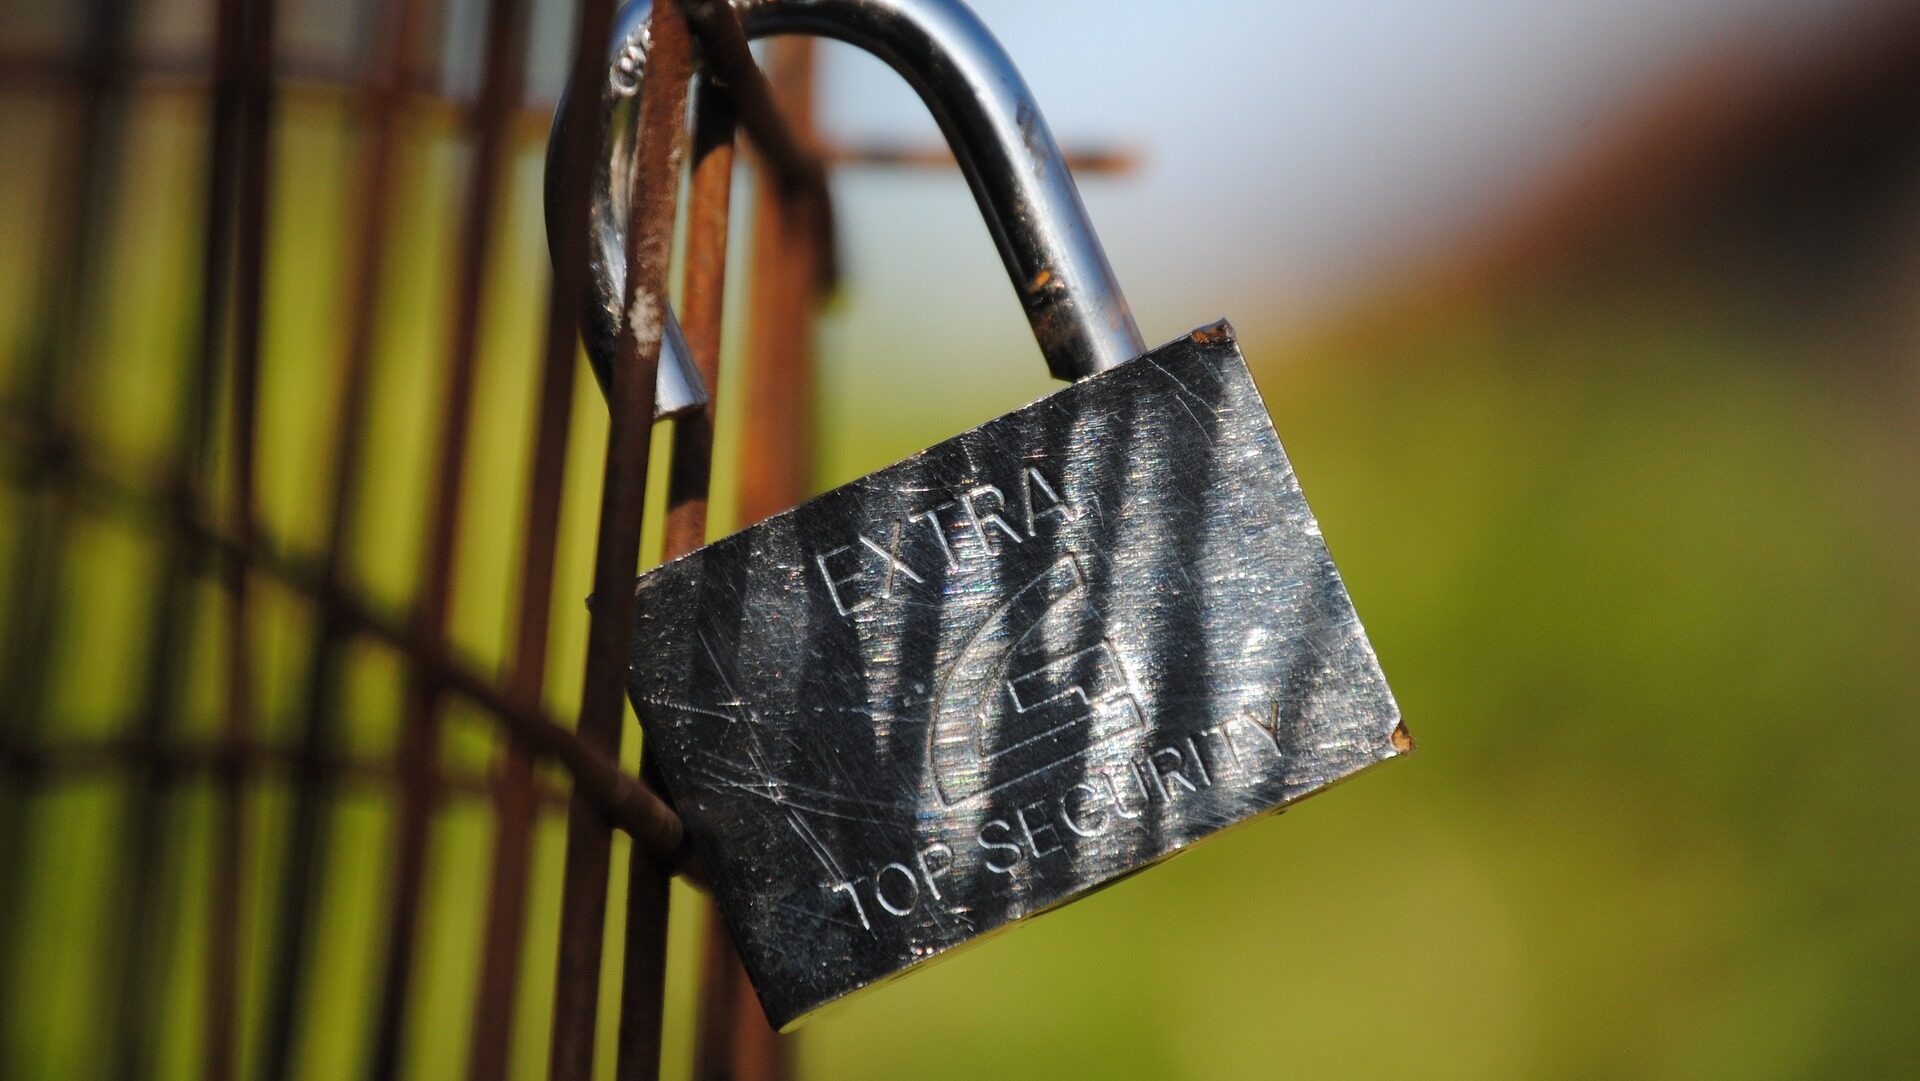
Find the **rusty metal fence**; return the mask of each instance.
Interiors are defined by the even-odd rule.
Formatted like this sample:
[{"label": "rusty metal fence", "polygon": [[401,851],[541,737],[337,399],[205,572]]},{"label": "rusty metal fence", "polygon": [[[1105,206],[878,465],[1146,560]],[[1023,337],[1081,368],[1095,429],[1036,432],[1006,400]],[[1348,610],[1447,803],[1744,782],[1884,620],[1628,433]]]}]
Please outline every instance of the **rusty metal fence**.
[{"label": "rusty metal fence", "polygon": [[[189,1034],[191,1074],[214,1080],[311,1076],[297,1059],[317,957],[327,942],[331,831],[343,790],[373,790],[391,809],[364,1040],[352,1053],[357,1076],[398,1077],[418,1032],[419,957],[429,926],[428,878],[437,818],[456,803],[480,809],[489,833],[479,931],[464,987],[471,1019],[463,1074],[484,1081],[525,1063],[526,967],[553,968],[548,1076],[594,1077],[603,965],[618,966],[617,1077],[655,1077],[660,1072],[669,880],[683,856],[678,821],[623,753],[625,651],[652,471],[661,475],[661,556],[705,541],[715,408],[673,422],[668,462],[650,471],[658,326],[624,335],[609,391],[581,689],[571,717],[553,709],[555,620],[580,617],[579,599],[557,596],[558,567],[587,554],[561,536],[576,409],[593,130],[584,124],[552,152],[561,224],[537,342],[520,351],[532,392],[500,658],[479,661],[448,631],[470,499],[480,355],[498,323],[501,232],[532,211],[512,199],[514,165],[543,146],[553,105],[529,96],[530,3],[483,0],[474,87],[450,90],[434,42],[450,17],[436,0],[366,3],[353,63],[312,62],[283,48],[274,0],[213,0],[203,49],[171,52],[140,42],[138,0],[91,0],[74,49],[7,48],[0,56],[0,110],[51,109],[46,198],[4,392],[5,539],[0,644],[0,951],[19,959],[37,886],[58,857],[62,789],[86,780],[114,793],[89,999],[66,1004],[95,1035],[92,1067],[115,1079],[154,1075],[158,1048]],[[721,388],[720,364],[736,129],[755,152],[744,332],[737,513],[749,521],[791,505],[807,492],[814,311],[835,278],[827,173],[831,166],[945,167],[945,153],[903,146],[825,146],[813,124],[814,51],[807,41],[775,41],[758,67],[733,10],[720,0],[656,0],[629,253],[628,296],[666,297],[685,182],[678,311],[707,385]],[[260,513],[269,278],[289,265],[275,254],[277,111],[300,101],[331,101],[349,116],[346,214],[329,228],[344,275],[337,348],[302,358],[323,370],[325,447],[305,456],[319,543],[277,535]],[[204,113],[185,335],[171,379],[172,420],[151,461],[115,452],[101,436],[94,395],[114,240],[140,169],[127,144],[132,105],[161,98]],[[379,465],[367,435],[392,349],[380,340],[412,141],[431,128],[464,144],[423,487],[406,596],[384,597],[363,583],[353,559]],[[61,718],[78,579],[90,573],[79,533],[106,519],[146,540],[122,654],[130,663],[129,714],[79,732]],[[697,1077],[776,1078],[788,1072],[786,1044],[769,1031],[722,928],[707,918],[693,1064]],[[350,669],[381,654],[399,688],[384,754],[365,753],[342,735],[355,707]],[[539,823],[565,814],[555,954],[527,936]],[[614,3],[582,0],[572,13],[567,86],[597,95]],[[266,689],[259,628],[289,603],[300,610],[291,688]],[[454,708],[495,721],[489,765],[449,761],[444,728]],[[33,982],[10,960],[0,978],[0,1039],[21,1040]],[[1124,154],[1081,154],[1079,170],[1125,169]],[[609,900],[624,898],[623,939],[607,942]],[[616,848],[631,845],[625,890],[611,888]],[[193,927],[179,919],[186,890],[206,898]],[[202,655],[213,686],[189,687]],[[15,1053],[16,1069],[63,1068]],[[181,858],[186,835],[205,858]]]}]

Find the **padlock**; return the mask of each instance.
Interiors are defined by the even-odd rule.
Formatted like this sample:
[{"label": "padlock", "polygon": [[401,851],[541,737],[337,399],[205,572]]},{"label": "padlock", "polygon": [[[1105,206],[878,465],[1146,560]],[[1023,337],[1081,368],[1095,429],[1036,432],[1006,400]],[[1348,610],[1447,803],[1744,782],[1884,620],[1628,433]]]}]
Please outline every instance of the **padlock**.
[{"label": "padlock", "polygon": [[[1053,373],[1077,381],[1031,404],[657,568],[639,578],[628,693],[645,729],[645,751],[669,791],[771,1023],[783,1029],[811,1010],[1131,873],[1232,825],[1285,806],[1412,748],[1395,704],[1228,324],[1219,322],[1146,352],[1063,160],[1023,81],[993,37],[959,0],[757,0],[741,7],[749,34],[814,33],[865,47],[902,72],[931,108],[970,181]],[[606,93],[632,96],[644,69],[648,4],[624,9]],[[596,226],[615,235],[625,223],[601,190]],[[595,288],[617,298],[619,283],[602,275]]]}]

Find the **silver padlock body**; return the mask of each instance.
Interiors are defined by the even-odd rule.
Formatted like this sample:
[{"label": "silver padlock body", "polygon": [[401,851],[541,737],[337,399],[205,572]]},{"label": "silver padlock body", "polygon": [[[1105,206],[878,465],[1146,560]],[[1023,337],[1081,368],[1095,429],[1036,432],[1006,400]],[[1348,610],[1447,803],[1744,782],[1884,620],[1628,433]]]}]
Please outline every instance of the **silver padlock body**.
[{"label": "silver padlock body", "polygon": [[1247,818],[1281,808],[1409,747],[1395,704],[1229,327],[1221,323],[1087,379],[642,576],[630,688],[651,755],[678,809],[771,1022],[782,1028],[817,1007],[1123,876]]}]

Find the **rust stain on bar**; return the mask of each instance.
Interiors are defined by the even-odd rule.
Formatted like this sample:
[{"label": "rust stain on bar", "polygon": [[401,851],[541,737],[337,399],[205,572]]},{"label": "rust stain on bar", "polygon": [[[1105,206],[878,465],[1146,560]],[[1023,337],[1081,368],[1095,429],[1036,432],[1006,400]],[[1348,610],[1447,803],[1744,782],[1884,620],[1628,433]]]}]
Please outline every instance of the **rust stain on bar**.
[{"label": "rust stain on bar", "polygon": [[726,265],[737,113],[731,94],[705,74],[698,84],[689,202],[681,322],[696,368],[711,394],[706,406],[675,421],[669,477],[668,504],[662,559],[672,559],[705,543],[712,461],[726,277]]},{"label": "rust stain on bar", "polygon": [[[687,248],[688,261],[683,322],[698,371],[709,388],[718,388],[727,244],[737,113],[730,95],[710,78],[702,78],[698,100]],[[672,559],[705,543],[717,402],[710,401],[704,411],[676,422],[664,559]],[[710,900],[702,906],[706,916],[694,1063],[695,1078],[709,1076],[713,1064],[724,1061],[734,1043],[733,1027],[713,1007],[710,957],[715,940],[731,951]]]},{"label": "rust stain on bar", "polygon": [[[661,558],[673,559],[704,544],[707,525],[726,281],[726,265],[737,115],[732,95],[708,73],[698,83],[682,311],[682,323],[696,368],[712,395],[703,409],[675,421],[668,492],[668,515]],[[649,980],[664,981],[664,968],[647,968],[665,957],[664,920],[648,925],[645,910],[630,904],[628,940],[633,943],[640,927],[658,936],[648,952],[629,948],[628,985]],[[657,868],[636,869],[629,896],[651,903]],[[696,1064],[708,1057],[704,1043],[710,1036],[707,1014],[702,1010]]]}]

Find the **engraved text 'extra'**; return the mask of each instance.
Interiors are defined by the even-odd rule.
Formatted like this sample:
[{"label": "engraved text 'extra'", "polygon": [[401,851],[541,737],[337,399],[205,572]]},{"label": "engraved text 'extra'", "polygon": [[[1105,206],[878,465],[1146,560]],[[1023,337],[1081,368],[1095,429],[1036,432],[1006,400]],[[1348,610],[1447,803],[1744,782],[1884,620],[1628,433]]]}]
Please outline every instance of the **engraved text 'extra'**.
[{"label": "engraved text 'extra'", "polygon": [[822,582],[839,615],[851,617],[891,598],[906,582],[925,584],[935,573],[957,571],[1001,546],[1022,544],[1035,538],[1050,519],[1067,524],[1079,518],[1079,510],[1059,495],[1059,485],[1049,480],[1038,467],[1026,466],[1010,490],[991,483],[976,484],[951,492],[947,498],[896,520],[883,530],[859,532],[851,542],[813,555]]}]

